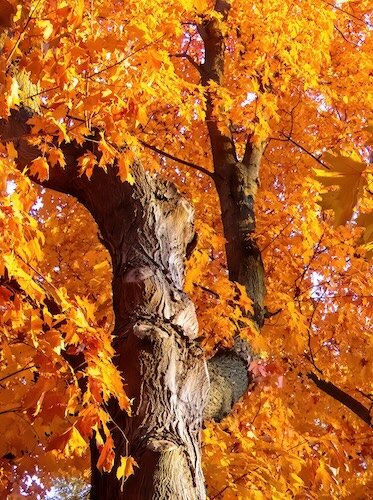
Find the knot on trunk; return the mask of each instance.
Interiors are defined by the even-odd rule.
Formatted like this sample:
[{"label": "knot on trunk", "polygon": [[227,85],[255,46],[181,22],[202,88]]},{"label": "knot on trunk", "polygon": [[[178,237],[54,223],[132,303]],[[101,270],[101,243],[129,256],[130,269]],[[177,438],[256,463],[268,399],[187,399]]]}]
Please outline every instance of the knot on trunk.
[{"label": "knot on trunk", "polygon": [[230,413],[234,405],[238,400],[246,391],[251,381],[248,366],[252,356],[252,352],[248,343],[243,339],[237,336],[233,348],[219,353],[207,362],[210,381],[210,387],[209,398],[204,413],[204,418],[219,421]]}]

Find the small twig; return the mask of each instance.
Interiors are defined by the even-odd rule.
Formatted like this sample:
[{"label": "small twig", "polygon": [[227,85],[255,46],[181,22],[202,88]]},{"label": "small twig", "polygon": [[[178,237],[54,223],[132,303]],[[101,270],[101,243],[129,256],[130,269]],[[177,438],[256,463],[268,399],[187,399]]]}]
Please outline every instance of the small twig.
[{"label": "small twig", "polygon": [[200,284],[193,283],[194,286],[199,288],[208,293],[214,296],[215,298],[219,299],[220,297],[220,295],[216,292]]},{"label": "small twig", "polygon": [[252,425],[253,425],[255,421],[259,414],[262,407],[262,401],[260,398],[259,403],[259,405],[255,414],[253,418],[250,423]]},{"label": "small twig", "polygon": [[359,22],[366,25],[368,27],[372,29],[373,27],[373,25],[368,22],[367,22],[351,13],[350,13],[330,2],[326,0],[323,0],[324,2],[325,3],[337,10],[343,13],[347,16],[350,17]]},{"label": "small twig", "polygon": [[25,367],[13,372],[10,374],[1,378],[0,379],[0,383],[7,379],[12,377],[16,375],[21,372],[29,370],[33,368],[36,368],[36,365],[32,365],[28,367],[27,368],[27,364]]},{"label": "small twig", "polygon": [[16,412],[23,409],[21,408],[23,407],[19,407],[17,408],[16,408],[0,411],[0,415],[8,413]]},{"label": "small twig", "polygon": [[203,71],[202,70],[202,66],[195,61],[194,60],[190,55],[185,52],[183,53],[173,54],[172,53],[170,57],[180,58],[184,58],[185,59],[199,72]]},{"label": "small twig", "polygon": [[359,47],[358,44],[352,41],[347,39],[341,30],[335,25],[334,24],[334,29],[339,33],[346,42],[356,47]]},{"label": "small twig", "polygon": [[330,170],[330,168],[318,157],[306,149],[305,147],[298,143],[293,139],[289,136],[288,136],[284,133],[281,134],[286,138],[286,139],[297,147],[302,151],[311,157],[317,162],[322,165],[325,169]]}]

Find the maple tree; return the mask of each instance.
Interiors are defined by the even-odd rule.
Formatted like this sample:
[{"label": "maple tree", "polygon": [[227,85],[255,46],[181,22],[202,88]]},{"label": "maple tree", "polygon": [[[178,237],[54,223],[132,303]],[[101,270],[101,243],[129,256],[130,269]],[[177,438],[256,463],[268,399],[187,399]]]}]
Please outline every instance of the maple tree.
[{"label": "maple tree", "polygon": [[[0,0],[0,140],[0,326],[1,330],[0,421],[2,432],[0,482],[4,496],[43,495],[57,477],[88,477],[90,453],[92,498],[205,498],[205,482],[209,498],[365,498],[372,493],[372,285],[373,211],[371,153],[373,96],[368,87],[373,70],[373,10],[369,0],[347,1],[263,0],[257,3],[240,0],[145,2],[114,0],[77,0],[73,6],[65,0]],[[201,468],[201,429],[204,475]]]}]

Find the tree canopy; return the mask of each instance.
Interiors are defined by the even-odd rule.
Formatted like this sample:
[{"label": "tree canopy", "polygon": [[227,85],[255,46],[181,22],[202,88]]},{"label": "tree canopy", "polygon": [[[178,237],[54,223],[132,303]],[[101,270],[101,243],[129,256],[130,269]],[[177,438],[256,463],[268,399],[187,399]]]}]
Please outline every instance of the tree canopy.
[{"label": "tree canopy", "polygon": [[[118,307],[111,305],[116,263],[98,219],[94,196],[104,206],[112,201],[98,192],[106,177],[118,179],[131,191],[140,178],[134,165],[142,165],[150,177],[171,180],[194,208],[196,236],[187,257],[184,290],[196,305],[200,342],[207,360],[235,345],[238,334],[250,347],[250,387],[223,420],[205,419],[202,435],[203,467],[209,498],[365,498],[373,493],[372,415],[373,203],[372,135],[373,13],[371,1],[241,0],[179,0],[162,1],[85,0],[0,0],[0,234],[0,425],[4,432],[0,447],[0,488],[5,496],[43,495],[57,479],[81,476],[89,482],[89,440],[97,442],[97,469],[115,474],[120,485],[139,470],[127,444],[119,455],[113,428],[125,435],[109,407],[114,399],[120,411],[131,415],[132,401],[117,349]],[[71,194],[87,206],[97,222]]]}]

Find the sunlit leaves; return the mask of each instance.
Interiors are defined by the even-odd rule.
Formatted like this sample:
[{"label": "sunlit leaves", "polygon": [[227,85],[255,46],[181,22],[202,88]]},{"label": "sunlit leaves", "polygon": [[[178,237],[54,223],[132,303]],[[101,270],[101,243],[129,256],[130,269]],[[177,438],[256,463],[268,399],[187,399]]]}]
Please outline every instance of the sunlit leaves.
[{"label": "sunlit leaves", "polygon": [[62,152],[59,148],[53,148],[48,151],[48,159],[51,166],[53,167],[57,165],[63,168],[65,167],[66,163],[64,156]]},{"label": "sunlit leaves", "polygon": [[86,452],[88,445],[86,441],[82,437],[78,430],[74,427],[72,427],[63,434],[55,439],[51,441],[48,447],[49,450],[58,450],[67,456],[77,455],[80,456]]},{"label": "sunlit leaves", "polygon": [[41,157],[37,158],[31,162],[30,167],[30,174],[33,176],[37,177],[40,181],[44,181],[48,179],[49,177],[49,167],[48,163],[45,158]]},{"label": "sunlit leaves", "polygon": [[[112,363],[113,353],[110,334],[102,328],[110,312],[105,307],[105,316],[96,310],[109,300],[104,294],[95,304],[85,296],[81,296],[71,289],[71,297],[50,275],[54,245],[58,238],[59,229],[53,226],[50,234],[44,218],[50,208],[45,205],[39,214],[40,202],[28,179],[14,168],[13,159],[17,156],[9,144],[2,152],[4,158],[0,164],[3,184],[0,201],[0,223],[2,236],[0,244],[0,331],[1,335],[0,354],[2,360],[0,378],[2,382],[0,393],[1,427],[9,425],[9,433],[4,436],[1,456],[17,458],[19,478],[27,469],[30,474],[38,462],[40,472],[44,466],[50,471],[57,468],[58,461],[65,460],[70,471],[84,461],[93,425],[107,429],[108,415],[100,406],[111,397],[117,397],[122,408],[130,413],[130,402],[124,391],[122,378]],[[88,388],[86,394],[82,395],[73,369],[64,358],[67,350],[72,358],[86,352]],[[4,488],[12,482],[12,462],[6,458],[2,461],[3,470],[9,479],[2,478]],[[99,274],[110,272],[108,263],[102,255],[101,265],[90,277],[92,284]],[[80,260],[82,264],[94,267],[97,255],[89,242],[90,254]],[[42,168],[47,162],[41,157],[30,167],[35,175],[46,175]],[[54,148],[56,161],[62,166],[64,160],[59,149]],[[43,247],[45,240],[41,227],[48,233],[48,248]],[[29,214],[30,210],[38,215],[40,224]],[[45,273],[43,267],[44,251],[47,255]],[[101,318],[101,327],[94,323]],[[79,225],[79,217],[74,222]]]},{"label": "sunlit leaves", "polygon": [[93,172],[93,168],[97,163],[97,158],[92,152],[88,151],[78,158],[78,164],[80,168],[80,172],[81,176],[84,173],[89,178],[90,178]]},{"label": "sunlit leaves", "polygon": [[[230,347],[238,332],[250,341],[259,357],[251,363],[256,385],[224,424],[207,424],[204,433],[205,468],[210,497],[245,498],[367,495],[372,467],[372,455],[366,431],[349,412],[316,389],[304,375],[310,370],[320,372],[364,403],[370,404],[372,364],[372,268],[365,259],[372,251],[371,171],[360,159],[348,157],[351,148],[360,151],[366,146],[367,120],[372,117],[373,99],[369,87],[372,71],[371,1],[343,2],[343,13],[328,2],[266,0],[261,2],[233,1],[226,23],[213,9],[213,1],[137,2],[42,0],[21,2],[0,0],[1,53],[0,58],[0,113],[3,118],[21,104],[40,106],[40,113],[29,121],[32,130],[24,138],[41,152],[26,170],[41,181],[68,163],[61,150],[61,143],[89,144],[72,167],[89,179],[97,168],[116,168],[121,181],[131,181],[132,161],[140,161],[150,170],[162,166],[164,175],[174,179],[196,207],[198,244],[189,261],[185,288],[196,304],[203,344],[208,357],[221,347]],[[35,192],[28,180],[15,169],[16,149],[10,141],[0,150],[0,266],[1,392],[2,461],[1,484],[4,490],[17,477],[29,477],[37,462],[40,474],[58,470],[57,457],[80,468],[88,465],[79,459],[94,431],[100,450],[99,467],[104,471],[113,467],[115,450],[105,405],[114,396],[123,410],[130,412],[130,402],[123,389],[124,382],[114,365],[109,257],[96,240],[96,228],[71,199]],[[261,185],[256,203],[257,236],[266,267],[268,318],[260,336],[250,321],[251,303],[242,287],[228,280],[219,207],[211,178],[160,157],[141,145],[141,141],[213,171],[206,121],[207,90],[214,106],[212,115],[221,133],[232,134],[239,161],[243,157],[246,141],[268,142],[261,170]],[[208,19],[214,19],[225,41],[225,71],[220,83],[200,84],[206,57],[201,34]],[[133,473],[134,459],[124,455],[115,474],[122,481]],[[330,169],[322,168],[315,162],[323,151],[347,151],[342,154],[325,153],[320,158]],[[78,361],[78,375],[62,355],[67,354]],[[322,195],[322,207],[332,212],[321,213],[317,203]],[[79,389],[79,379],[87,384],[83,395]],[[360,257],[362,237],[366,253]]]},{"label": "sunlit leaves", "polygon": [[114,443],[112,437],[108,436],[104,444],[100,446],[100,453],[97,464],[97,469],[108,472],[112,469],[114,462]]}]

